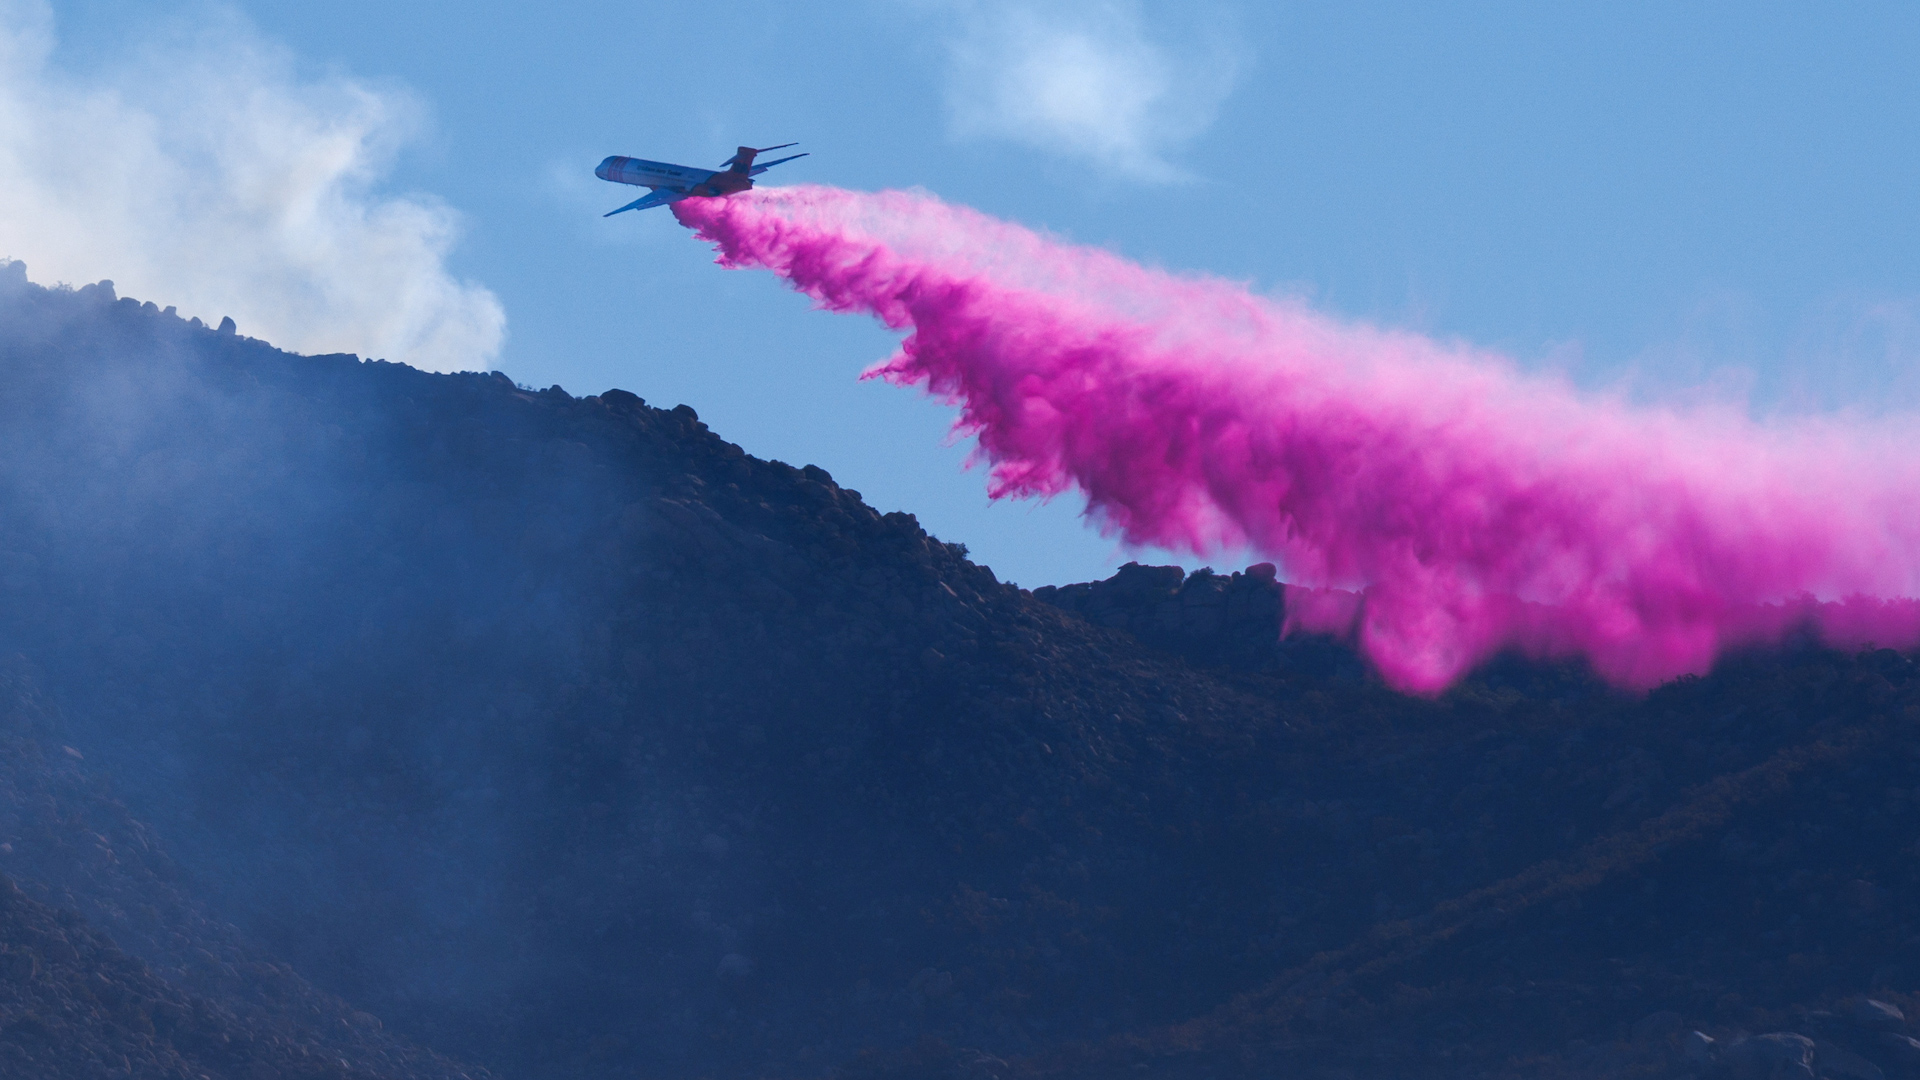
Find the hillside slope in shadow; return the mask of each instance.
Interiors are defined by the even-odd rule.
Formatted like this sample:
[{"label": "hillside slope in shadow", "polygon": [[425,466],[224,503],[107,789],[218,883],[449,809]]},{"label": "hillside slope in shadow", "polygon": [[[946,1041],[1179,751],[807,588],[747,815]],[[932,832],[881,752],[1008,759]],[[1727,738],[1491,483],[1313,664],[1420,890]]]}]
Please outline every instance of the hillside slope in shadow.
[{"label": "hillside slope in shadow", "polygon": [[[1909,657],[1793,648],[1632,699],[1608,692],[1575,668],[1499,663],[1437,700],[1395,695],[1333,642],[1275,643],[1281,598],[1269,577],[1128,570],[1111,582],[1034,595],[1004,584],[900,513],[880,514],[821,470],[759,460],[708,431],[690,408],[654,409],[630,393],[528,392],[501,375],[435,375],[345,356],[297,357],[92,287],[46,291],[0,267],[0,655],[54,703],[52,738],[113,779],[116,797],[166,845],[183,895],[246,946],[406,1040],[511,1076],[894,1075],[1682,1075],[1683,1027],[1716,1036],[1790,1028],[1897,1070],[1885,1033],[1847,1027],[1855,997],[1901,1002],[1914,976],[1913,727],[1920,703]],[[88,913],[122,948],[168,970],[131,922]],[[47,903],[102,906],[85,881]]]},{"label": "hillside slope in shadow", "polygon": [[25,1078],[160,1077],[185,1079],[265,1076],[338,1080],[477,1080],[487,1071],[445,1059],[384,1031],[379,1020],[317,989],[234,927],[210,916],[188,891],[155,831],[133,817],[77,749],[58,743],[60,720],[19,673],[0,674],[0,957],[0,1075]]}]

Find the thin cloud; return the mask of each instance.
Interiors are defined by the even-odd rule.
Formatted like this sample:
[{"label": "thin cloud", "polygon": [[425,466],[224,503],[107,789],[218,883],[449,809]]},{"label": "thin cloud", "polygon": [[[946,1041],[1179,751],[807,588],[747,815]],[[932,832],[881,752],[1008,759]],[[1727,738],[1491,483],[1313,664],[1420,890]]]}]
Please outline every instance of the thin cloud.
[{"label": "thin cloud", "polygon": [[302,79],[287,56],[233,16],[153,46],[98,75],[77,75],[54,63],[54,21],[44,0],[0,0],[0,203],[0,256],[20,259],[40,282],[113,279],[120,291],[214,321],[230,314],[244,332],[302,352],[352,351],[440,370],[485,368],[498,354],[505,335],[505,312],[489,289],[454,277],[444,262],[460,231],[458,214],[430,197],[384,195],[376,190],[401,145],[419,128],[420,111],[406,95],[341,77]]},{"label": "thin cloud", "polygon": [[1029,0],[958,0],[943,7],[956,20],[946,89],[952,132],[959,138],[996,138],[1092,162],[1136,180],[1164,183],[1187,178],[1168,158],[1172,151],[1207,129],[1236,82],[1242,56],[1224,37],[1182,42],[1153,31],[1140,4],[1121,0],[1089,0],[1077,3],[1042,3]]},{"label": "thin cloud", "polygon": [[1852,424],[1907,423],[1920,408],[1920,298],[1841,289],[1815,298],[1798,308],[1769,305],[1752,292],[1732,289],[1707,290],[1674,316],[1675,328],[1622,365],[1588,380],[1623,398],[1645,403],[1676,402],[1715,407],[1767,420],[1819,417],[1840,418]]}]

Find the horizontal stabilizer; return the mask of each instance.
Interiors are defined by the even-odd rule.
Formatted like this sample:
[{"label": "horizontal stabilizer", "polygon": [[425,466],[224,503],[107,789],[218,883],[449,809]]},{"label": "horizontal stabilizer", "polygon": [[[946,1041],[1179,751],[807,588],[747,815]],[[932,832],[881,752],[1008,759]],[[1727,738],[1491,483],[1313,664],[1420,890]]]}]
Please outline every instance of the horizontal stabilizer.
[{"label": "horizontal stabilizer", "polygon": [[801,153],[754,166],[750,171],[750,175],[758,175],[776,165],[810,155],[807,153]]},{"label": "horizontal stabilizer", "polygon": [[687,197],[686,192],[663,188],[654,190],[645,196],[602,216],[609,217],[619,213],[631,210],[641,210],[676,202]]},{"label": "horizontal stabilizer", "polygon": [[790,143],[766,148],[738,147],[735,155],[722,163],[720,167],[737,170],[751,165],[755,156],[759,154],[789,147],[799,143]]}]

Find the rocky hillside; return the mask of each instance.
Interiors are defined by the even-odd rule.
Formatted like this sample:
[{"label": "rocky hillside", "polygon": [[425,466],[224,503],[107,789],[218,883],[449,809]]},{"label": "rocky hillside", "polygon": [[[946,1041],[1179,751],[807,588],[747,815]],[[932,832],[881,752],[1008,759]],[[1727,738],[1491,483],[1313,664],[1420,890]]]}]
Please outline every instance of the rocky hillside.
[{"label": "rocky hillside", "polygon": [[211,917],[180,887],[178,870],[151,829],[132,818],[77,749],[53,742],[58,723],[19,675],[0,675],[0,988],[0,1075],[71,1078],[128,1075],[178,1078],[271,1076],[342,1080],[482,1078],[485,1069],[458,1065],[385,1033],[379,1020],[312,986],[284,964],[275,962],[234,928]]},{"label": "rocky hillside", "polygon": [[[1794,648],[1629,699],[1575,669],[1502,662],[1433,701],[1392,694],[1337,642],[1278,640],[1284,600],[1267,567],[1229,576],[1130,566],[1111,581],[1025,594],[898,513],[879,513],[820,469],[759,460],[707,430],[691,408],[655,409],[630,393],[531,392],[501,375],[434,375],[346,356],[300,357],[91,287],[46,291],[0,271],[0,653],[38,720],[12,782],[35,812],[0,821],[0,863],[38,919],[84,920],[113,981],[201,999],[259,1045],[342,1048],[331,1059],[378,1076],[487,1068],[501,1076],[1682,1076],[1809,1048],[1824,1069],[1905,1069],[1905,1020],[1920,982],[1914,736],[1920,698],[1910,657]],[[106,1026],[57,1041],[164,1076]],[[11,1017],[48,1011],[0,997],[0,1043]],[[223,1078],[246,1070],[204,1056],[189,1066]]]}]

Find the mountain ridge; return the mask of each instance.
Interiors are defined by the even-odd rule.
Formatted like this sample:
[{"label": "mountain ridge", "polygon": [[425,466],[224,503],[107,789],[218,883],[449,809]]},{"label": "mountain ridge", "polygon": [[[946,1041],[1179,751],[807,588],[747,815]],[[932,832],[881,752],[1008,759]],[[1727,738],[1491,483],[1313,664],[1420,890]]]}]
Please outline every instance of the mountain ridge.
[{"label": "mountain ridge", "polygon": [[[175,318],[99,287],[46,291],[0,271],[0,653],[50,705],[40,746],[72,746],[170,852],[183,897],[330,1000],[380,1018],[391,1037],[511,1076],[1254,1076],[1674,1076],[1737,1064],[1740,1034],[1798,1030],[1826,1046],[1895,1076],[1909,1065],[1847,1011],[1864,995],[1914,1012],[1920,882],[1910,867],[1920,695],[1910,655],[1791,647],[1728,657],[1712,673],[1635,696],[1610,690],[1578,665],[1498,660],[1437,698],[1394,694],[1339,642],[1278,636],[1285,600],[1265,567],[1234,575],[1127,566],[1109,580],[1028,592],[1000,582],[903,513],[880,513],[821,469],[760,460],[705,428],[692,408],[657,409],[623,390],[582,398],[488,374],[435,375],[345,356],[302,357]],[[48,903],[133,910],[97,881],[56,888],[26,876]],[[1718,1041],[1692,1061],[1681,1036],[1696,1026]],[[138,926],[100,921],[138,947]]]}]

